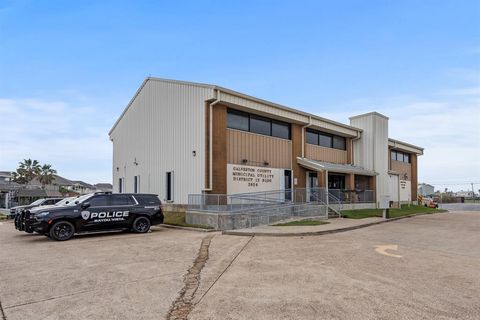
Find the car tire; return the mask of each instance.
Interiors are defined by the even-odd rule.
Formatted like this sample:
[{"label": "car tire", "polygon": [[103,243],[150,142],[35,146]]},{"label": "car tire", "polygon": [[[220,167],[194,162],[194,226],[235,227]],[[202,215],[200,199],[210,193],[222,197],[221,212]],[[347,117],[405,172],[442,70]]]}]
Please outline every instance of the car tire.
[{"label": "car tire", "polygon": [[72,238],[75,232],[75,228],[73,224],[67,221],[61,221],[54,223],[52,227],[50,229],[49,234],[52,239],[59,241],[64,241],[68,240]]},{"label": "car tire", "polygon": [[151,224],[150,220],[147,217],[141,216],[135,219],[132,225],[132,230],[137,233],[145,233],[149,231]]}]

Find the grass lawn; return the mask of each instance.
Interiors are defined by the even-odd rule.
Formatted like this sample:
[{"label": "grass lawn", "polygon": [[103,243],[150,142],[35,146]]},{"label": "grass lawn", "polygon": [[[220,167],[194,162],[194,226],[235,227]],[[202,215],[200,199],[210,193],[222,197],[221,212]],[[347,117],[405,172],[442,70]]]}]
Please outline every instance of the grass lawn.
[{"label": "grass lawn", "polygon": [[185,220],[185,213],[183,212],[164,212],[164,224],[186,227],[196,228],[209,229],[213,229],[213,228],[209,226],[199,225],[195,225],[187,224]]},{"label": "grass lawn", "polygon": [[272,226],[313,226],[327,224],[330,222],[318,220],[298,220],[296,221],[292,221],[284,223],[275,224]]},{"label": "grass lawn", "polygon": [[[433,208],[428,208],[423,206],[417,205],[402,205],[400,209],[389,209],[390,214],[390,218],[394,218],[418,213],[429,213],[446,212],[446,210],[437,209]],[[382,217],[383,211],[382,209],[360,209],[358,210],[342,210],[341,213],[343,217],[348,218],[355,219],[359,219],[371,217]]]}]

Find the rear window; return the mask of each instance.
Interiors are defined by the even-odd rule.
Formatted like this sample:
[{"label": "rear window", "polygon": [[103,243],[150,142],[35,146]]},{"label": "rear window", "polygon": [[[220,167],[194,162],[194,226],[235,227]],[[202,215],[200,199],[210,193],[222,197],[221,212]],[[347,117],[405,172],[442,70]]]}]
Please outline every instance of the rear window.
[{"label": "rear window", "polygon": [[140,205],[151,206],[159,206],[161,203],[157,195],[138,195],[138,194],[134,196],[137,200]]},{"label": "rear window", "polygon": [[111,196],[111,204],[114,205],[134,205],[135,203],[131,195],[116,194]]}]

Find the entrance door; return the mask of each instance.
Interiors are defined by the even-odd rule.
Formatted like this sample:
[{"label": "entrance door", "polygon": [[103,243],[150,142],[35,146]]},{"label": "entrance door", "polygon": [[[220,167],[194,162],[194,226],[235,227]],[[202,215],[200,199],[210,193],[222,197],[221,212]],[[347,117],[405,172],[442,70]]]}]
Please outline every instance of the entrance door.
[{"label": "entrance door", "polygon": [[291,201],[292,199],[292,175],[291,170],[285,170],[284,173],[284,189],[286,190],[285,193],[285,200]]},{"label": "entrance door", "polygon": [[318,181],[317,172],[307,172],[307,201],[317,201],[315,194],[315,188],[318,188]]}]

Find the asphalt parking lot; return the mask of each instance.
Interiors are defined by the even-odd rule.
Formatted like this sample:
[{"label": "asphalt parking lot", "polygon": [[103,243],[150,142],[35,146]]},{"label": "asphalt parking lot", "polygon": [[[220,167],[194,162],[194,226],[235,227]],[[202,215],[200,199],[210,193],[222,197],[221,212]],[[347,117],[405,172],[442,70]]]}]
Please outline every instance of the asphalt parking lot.
[{"label": "asphalt parking lot", "polygon": [[[480,312],[480,212],[457,211],[415,217],[347,232],[318,236],[292,237],[257,237],[235,236],[160,228],[146,235],[118,234],[83,236],[64,243],[54,242],[45,237],[16,232],[10,224],[0,225],[1,256],[0,261],[0,299],[7,319],[161,319],[170,315],[172,304],[188,300],[186,311],[182,315],[191,319],[460,319],[478,319]],[[198,259],[200,244],[209,236],[208,253],[203,259]],[[184,282],[187,271],[201,274]],[[178,299],[180,292],[191,294],[191,300]],[[186,291],[186,283],[196,285]]]}]

